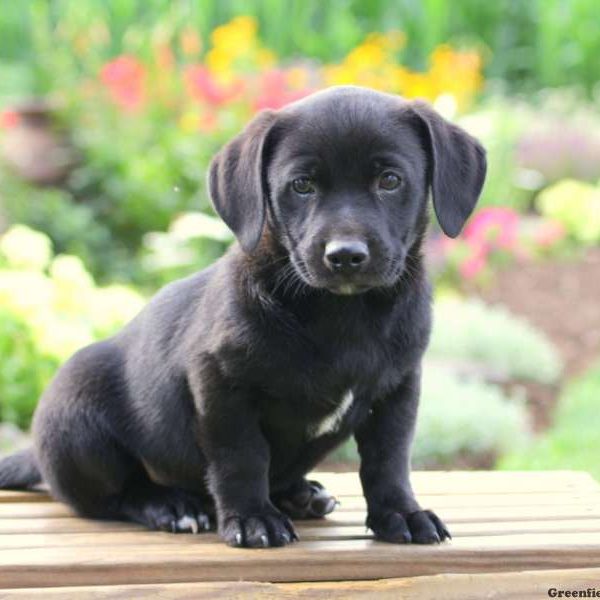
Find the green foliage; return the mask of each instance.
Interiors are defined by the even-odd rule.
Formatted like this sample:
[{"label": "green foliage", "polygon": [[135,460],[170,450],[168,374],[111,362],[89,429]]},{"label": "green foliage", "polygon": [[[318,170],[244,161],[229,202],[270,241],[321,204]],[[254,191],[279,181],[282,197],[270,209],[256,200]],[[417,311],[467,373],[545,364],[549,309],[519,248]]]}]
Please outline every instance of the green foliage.
[{"label": "green foliage", "polygon": [[543,334],[524,321],[513,316],[504,307],[490,307],[476,299],[464,301],[450,297],[442,297],[437,300],[434,306],[434,326],[428,356],[449,361],[471,363],[496,376],[508,379],[520,379],[548,383],[556,381],[561,371],[561,361],[555,349]]},{"label": "green foliage", "polygon": [[53,80],[68,64],[78,62],[73,56],[64,55],[55,61],[55,68],[49,71],[43,65],[56,49],[52,43],[52,34],[59,25],[65,23],[93,37],[99,35],[98,23],[108,22],[110,38],[105,52],[114,55],[123,50],[120,40],[125,36],[129,43],[139,42],[144,30],[155,28],[158,21],[163,32],[177,31],[187,24],[197,28],[206,40],[214,27],[242,13],[257,16],[266,45],[284,57],[303,56],[328,60],[339,59],[369,32],[400,28],[412,42],[405,52],[408,66],[421,67],[434,47],[446,41],[476,43],[489,50],[487,76],[505,80],[512,89],[526,89],[563,85],[585,85],[590,91],[600,78],[600,39],[595,28],[598,8],[596,0],[499,0],[495,2],[468,0],[453,3],[443,0],[397,0],[331,0],[327,2],[309,0],[286,3],[279,0],[206,0],[199,2],[188,0],[88,0],[84,2],[72,2],[68,0],[28,0],[28,2],[4,2],[0,16],[0,37],[2,41],[2,73],[11,75],[10,66],[20,61],[29,61],[32,67],[27,74],[14,74],[0,83],[0,91],[35,93],[47,91]]},{"label": "green foliage", "polygon": [[59,365],[58,359],[44,354],[37,346],[30,327],[23,318],[6,309],[0,305],[0,421],[6,421],[14,423],[23,428],[27,427],[41,393]]},{"label": "green foliage", "polygon": [[97,287],[79,258],[67,255],[53,256],[51,242],[47,236],[20,225],[12,227],[0,239],[0,421],[11,421],[23,427],[27,426],[39,396],[60,364],[80,348],[113,333],[141,309],[145,301],[139,294],[123,286]]},{"label": "green foliage", "polygon": [[584,375],[572,382],[565,388],[558,405],[553,427],[530,444],[527,448],[512,452],[500,461],[499,468],[510,470],[570,469],[581,469],[591,473],[600,480],[600,466],[598,460],[598,399],[600,395],[600,366],[596,366]]},{"label": "green foliage", "polygon": [[102,219],[95,206],[76,201],[74,197],[66,191],[49,188],[40,188],[29,185],[6,173],[2,173],[2,185],[1,208],[9,222],[23,224],[48,235],[57,253],[73,254],[81,258],[89,270],[102,281],[135,278],[135,266],[132,262],[133,258],[133,251],[126,247],[110,228],[107,220]]}]

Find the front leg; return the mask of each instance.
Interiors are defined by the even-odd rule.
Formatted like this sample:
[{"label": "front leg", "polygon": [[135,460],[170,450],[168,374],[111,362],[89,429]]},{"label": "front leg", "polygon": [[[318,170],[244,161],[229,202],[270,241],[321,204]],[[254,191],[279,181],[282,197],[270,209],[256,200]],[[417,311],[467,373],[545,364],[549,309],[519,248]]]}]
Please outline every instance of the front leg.
[{"label": "front leg", "polygon": [[410,482],[410,450],[413,438],[420,392],[420,369],[414,369],[395,391],[374,404],[371,412],[355,433],[358,448],[361,459],[360,476],[368,510],[367,525],[379,539],[397,543],[437,543],[451,536],[443,523],[432,511],[421,509],[414,495]]},{"label": "front leg", "polygon": [[270,458],[269,448],[260,428],[258,411],[249,394],[229,386],[214,386],[209,390],[205,389],[199,402],[199,424],[201,445],[208,461],[208,487],[215,500],[219,533],[226,543],[232,546],[257,547],[282,546],[298,539],[290,520],[273,505],[269,498],[268,474]]}]

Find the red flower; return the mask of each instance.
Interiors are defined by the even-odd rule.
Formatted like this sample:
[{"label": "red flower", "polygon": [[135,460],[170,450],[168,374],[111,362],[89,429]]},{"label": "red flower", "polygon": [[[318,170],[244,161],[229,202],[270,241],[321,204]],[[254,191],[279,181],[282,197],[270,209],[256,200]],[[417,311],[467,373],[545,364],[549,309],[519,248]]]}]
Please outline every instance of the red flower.
[{"label": "red flower", "polygon": [[259,95],[254,102],[254,109],[257,111],[269,108],[272,109],[278,109],[309,94],[312,90],[290,90],[288,84],[285,71],[274,69],[264,73],[259,83],[260,89]]},{"label": "red flower", "polygon": [[126,55],[122,55],[108,63],[101,70],[101,80],[108,90],[111,97],[114,102],[124,109],[134,111],[140,109],[143,105],[145,101],[145,81],[146,73],[144,65],[134,57]]},{"label": "red flower", "polygon": [[207,103],[213,106],[219,106],[231,101],[237,97],[244,89],[243,81],[237,79],[228,84],[223,84],[217,81],[209,69],[201,65],[194,65],[189,67],[185,70],[184,77],[188,92],[192,97],[198,101]]}]

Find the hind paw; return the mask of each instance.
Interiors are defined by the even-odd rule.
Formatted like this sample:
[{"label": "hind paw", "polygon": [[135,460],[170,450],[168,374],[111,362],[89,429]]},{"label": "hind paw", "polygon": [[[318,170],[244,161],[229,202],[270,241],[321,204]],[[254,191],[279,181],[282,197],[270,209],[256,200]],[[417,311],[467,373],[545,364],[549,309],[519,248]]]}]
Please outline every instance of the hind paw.
[{"label": "hind paw", "polygon": [[134,499],[129,499],[124,503],[123,510],[125,516],[134,521],[142,524],[153,530],[157,530],[175,533],[189,533],[198,534],[211,529],[211,519],[204,500],[198,496],[178,490],[166,488],[146,495],[140,495]]},{"label": "hind paw", "polygon": [[277,507],[293,519],[304,519],[321,518],[330,513],[339,505],[337,499],[328,492],[319,482],[315,481],[302,480],[300,484],[292,487],[286,492],[277,495],[274,501]]}]

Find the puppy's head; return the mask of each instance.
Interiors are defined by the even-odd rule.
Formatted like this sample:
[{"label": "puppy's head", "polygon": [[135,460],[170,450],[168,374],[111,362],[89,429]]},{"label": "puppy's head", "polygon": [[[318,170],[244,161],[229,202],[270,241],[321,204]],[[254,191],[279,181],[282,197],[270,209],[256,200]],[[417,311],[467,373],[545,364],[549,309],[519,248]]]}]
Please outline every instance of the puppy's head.
[{"label": "puppy's head", "polygon": [[340,294],[355,294],[372,288],[392,286],[403,272],[408,251],[421,235],[426,221],[428,195],[431,190],[436,215],[443,231],[451,237],[457,236],[474,208],[484,181],[486,169],[485,152],[478,142],[461,129],[447,122],[425,104],[357,87],[337,87],[320,92],[280,110],[262,112],[214,158],[209,174],[210,193],[216,210],[236,235],[243,249],[250,254],[256,248],[266,223],[287,251],[299,275],[308,285]]}]

